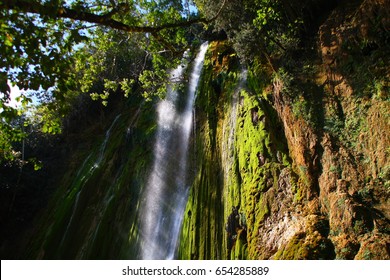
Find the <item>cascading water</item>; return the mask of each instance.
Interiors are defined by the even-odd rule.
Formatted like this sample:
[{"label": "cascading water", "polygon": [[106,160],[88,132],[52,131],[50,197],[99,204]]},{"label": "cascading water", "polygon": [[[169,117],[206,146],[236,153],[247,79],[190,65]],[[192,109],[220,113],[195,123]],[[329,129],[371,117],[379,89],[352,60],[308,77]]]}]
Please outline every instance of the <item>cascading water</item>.
[{"label": "cascading water", "polygon": [[236,127],[237,118],[238,112],[237,114],[238,105],[238,101],[240,96],[240,92],[243,88],[244,87],[247,80],[247,70],[243,69],[241,72],[238,85],[235,91],[233,92],[231,104],[232,108],[231,111],[230,126],[229,124],[230,130],[228,140],[228,150],[233,151],[234,149],[234,138]]},{"label": "cascading water", "polygon": [[[231,97],[230,110],[228,115],[225,119],[223,127],[223,135],[222,148],[223,152],[222,155],[222,164],[224,172],[224,184],[227,186],[233,186],[236,184],[235,180],[237,179],[230,175],[234,174],[236,166],[234,165],[235,159],[235,154],[236,132],[237,120],[239,113],[239,103],[241,91],[246,88],[247,76],[247,70],[242,68],[237,86],[232,93]],[[239,195],[233,192],[231,188],[227,187],[225,190],[224,197],[238,197]],[[230,213],[231,209],[226,208],[228,204],[225,204],[225,212]],[[232,202],[234,206],[239,205],[239,201],[236,200]]]},{"label": "cascading water", "polygon": [[63,248],[66,240],[69,238],[69,232],[71,228],[75,224],[74,219],[79,206],[80,197],[84,189],[84,186],[93,175],[95,171],[99,168],[105,154],[106,148],[108,142],[113,128],[120,118],[120,113],[114,120],[109,128],[106,132],[105,137],[99,149],[97,157],[89,167],[88,164],[93,154],[92,152],[86,159],[79,170],[75,178],[74,182],[79,182],[79,184],[75,184],[78,188],[77,193],[74,200],[73,207],[70,218],[62,237],[59,247],[60,251],[65,249]]},{"label": "cascading water", "polygon": [[227,184],[230,185],[229,178],[229,171],[233,164],[234,158],[234,148],[236,125],[238,113],[238,105],[241,91],[245,86],[247,79],[247,70],[243,69],[240,74],[239,81],[237,86],[235,90],[233,91],[231,99],[231,106],[230,117],[226,119],[228,124],[223,126],[223,133],[225,141],[222,142],[222,147],[224,152],[223,157],[224,164],[223,165],[225,169],[224,171],[225,177],[224,179]]},{"label": "cascading water", "polygon": [[[169,89],[166,99],[160,102],[158,106],[158,123],[157,134],[154,149],[154,159],[153,166],[143,193],[140,217],[140,223],[141,241],[139,258],[144,259],[174,259],[188,193],[187,178],[187,162],[188,146],[192,125],[194,98],[208,44],[204,42],[194,61],[194,65],[189,78],[188,90],[185,94],[181,94],[173,87]],[[181,65],[171,73],[172,80],[181,79],[186,67]],[[181,98],[185,98],[184,108],[180,108],[180,104],[184,104]]]}]

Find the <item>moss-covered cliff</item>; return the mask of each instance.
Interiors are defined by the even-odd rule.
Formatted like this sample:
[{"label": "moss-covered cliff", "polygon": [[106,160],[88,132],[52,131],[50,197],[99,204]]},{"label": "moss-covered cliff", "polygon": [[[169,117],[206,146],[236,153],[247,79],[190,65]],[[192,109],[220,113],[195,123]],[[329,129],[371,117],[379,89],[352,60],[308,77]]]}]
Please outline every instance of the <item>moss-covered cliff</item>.
[{"label": "moss-covered cliff", "polygon": [[382,27],[388,25],[388,11],[383,10],[381,1],[365,1],[354,5],[338,5],[320,27],[318,35],[300,52],[273,59],[272,64],[256,62],[248,67],[247,78],[240,78],[241,71],[234,52],[226,42],[215,42],[211,44],[205,66],[196,106],[197,124],[194,142],[194,164],[195,176],[185,215],[179,256],[184,259],[355,259],[390,259],[389,170],[390,116],[388,67],[385,62],[389,55],[386,45],[387,36]]}]

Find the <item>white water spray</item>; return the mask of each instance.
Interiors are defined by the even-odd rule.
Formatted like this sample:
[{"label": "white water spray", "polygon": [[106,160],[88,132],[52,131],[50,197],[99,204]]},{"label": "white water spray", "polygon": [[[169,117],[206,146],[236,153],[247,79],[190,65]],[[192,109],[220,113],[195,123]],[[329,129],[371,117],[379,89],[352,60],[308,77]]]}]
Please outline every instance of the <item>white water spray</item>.
[{"label": "white water spray", "polygon": [[[180,94],[173,88],[168,89],[167,98],[158,104],[158,125],[154,153],[154,163],[146,186],[144,190],[140,215],[140,228],[141,236],[140,259],[174,259],[188,193],[187,178],[187,166],[188,146],[192,125],[194,99],[208,44],[204,43],[201,47],[199,52],[194,61],[194,65],[189,78],[188,91]],[[176,70],[172,71],[171,80],[180,80],[186,68],[181,64]],[[180,100],[185,97],[184,108],[180,108]]]}]

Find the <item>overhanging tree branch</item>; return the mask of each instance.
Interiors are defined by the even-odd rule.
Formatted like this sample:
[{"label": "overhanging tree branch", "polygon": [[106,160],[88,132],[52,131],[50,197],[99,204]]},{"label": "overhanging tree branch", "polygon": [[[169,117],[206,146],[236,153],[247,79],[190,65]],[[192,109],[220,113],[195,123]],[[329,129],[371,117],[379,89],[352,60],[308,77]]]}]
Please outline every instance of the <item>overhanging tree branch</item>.
[{"label": "overhanging tree branch", "polygon": [[186,20],[165,24],[153,26],[143,26],[129,25],[112,18],[112,13],[101,15],[92,13],[82,9],[78,10],[62,6],[60,7],[48,4],[43,4],[39,2],[22,0],[0,0],[0,9],[7,10],[12,10],[20,12],[37,14],[51,18],[61,18],[77,20],[101,25],[128,32],[137,33],[148,33],[155,34],[163,30],[190,26],[196,23],[203,23],[207,24],[215,20],[220,14],[227,0],[224,0],[220,9],[216,15],[212,19],[196,18],[190,20]]},{"label": "overhanging tree branch", "polygon": [[[20,0],[0,0],[0,10],[11,10],[22,13],[30,13],[53,19],[61,18],[75,20],[107,27],[132,33],[150,33],[160,44],[173,53],[177,53],[178,52],[172,44],[161,36],[160,32],[164,30],[187,27],[197,23],[201,23],[208,24],[217,19],[220,15],[224,7],[227,0],[224,0],[219,10],[216,15],[209,19],[200,17],[187,20],[185,19],[170,23],[152,26],[144,25],[145,26],[132,25],[126,24],[113,18],[113,16],[119,12],[128,12],[127,10],[122,11],[120,6],[113,6],[113,9],[109,12],[105,14],[96,14],[82,7],[78,9],[65,6],[64,5],[60,6],[53,4],[36,1]],[[114,5],[116,2],[110,2]],[[127,9],[129,8],[126,4]]]}]

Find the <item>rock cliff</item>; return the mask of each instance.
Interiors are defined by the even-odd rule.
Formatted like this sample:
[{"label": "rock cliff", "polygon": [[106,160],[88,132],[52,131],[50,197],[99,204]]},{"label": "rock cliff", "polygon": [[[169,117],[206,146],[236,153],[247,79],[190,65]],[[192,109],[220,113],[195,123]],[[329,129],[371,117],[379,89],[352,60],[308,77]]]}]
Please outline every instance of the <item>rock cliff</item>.
[{"label": "rock cliff", "polygon": [[390,259],[389,213],[389,146],[390,140],[389,74],[385,59],[389,54],[386,45],[388,38],[384,31],[389,25],[389,12],[382,1],[364,1],[357,4],[343,4],[334,9],[320,27],[317,35],[301,53],[275,59],[272,64],[255,63],[242,71],[233,49],[225,42],[212,43],[205,65],[200,94],[197,101],[197,120],[193,163],[195,174],[182,232],[180,258],[188,259]]}]

